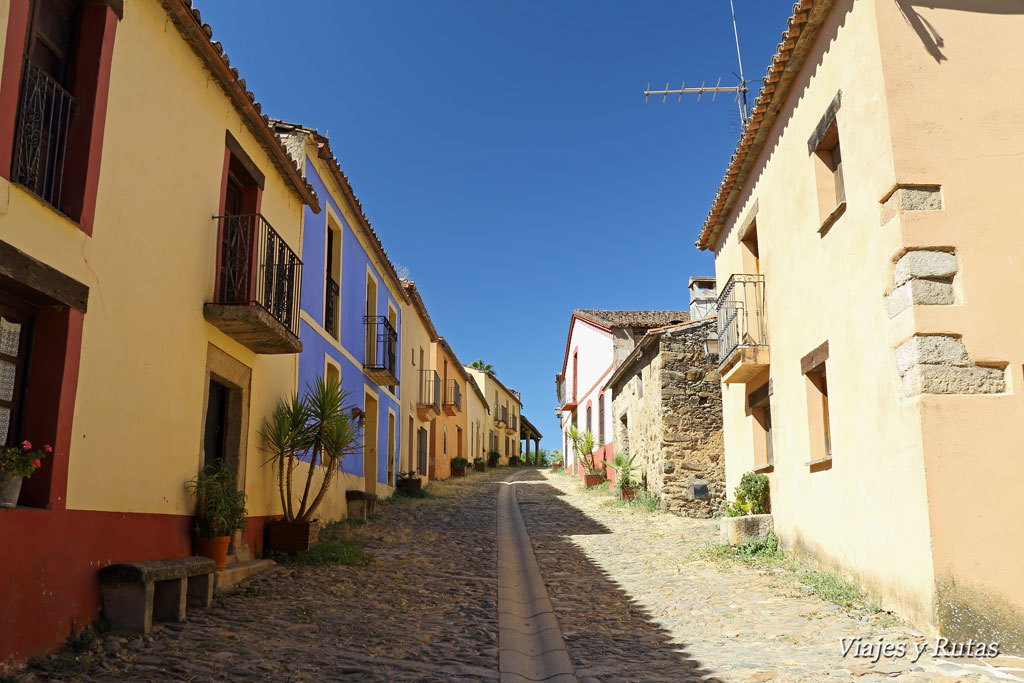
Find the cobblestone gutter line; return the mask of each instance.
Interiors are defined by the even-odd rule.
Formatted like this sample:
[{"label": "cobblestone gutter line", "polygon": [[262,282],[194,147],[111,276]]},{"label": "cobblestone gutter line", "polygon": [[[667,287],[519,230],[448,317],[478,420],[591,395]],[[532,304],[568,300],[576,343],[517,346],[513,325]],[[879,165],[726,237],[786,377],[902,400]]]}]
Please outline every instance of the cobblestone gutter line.
[{"label": "cobblestone gutter line", "polygon": [[574,671],[519,508],[515,484],[518,474],[501,483],[497,505],[499,659],[500,678],[502,682],[517,683],[522,681],[577,682]]}]

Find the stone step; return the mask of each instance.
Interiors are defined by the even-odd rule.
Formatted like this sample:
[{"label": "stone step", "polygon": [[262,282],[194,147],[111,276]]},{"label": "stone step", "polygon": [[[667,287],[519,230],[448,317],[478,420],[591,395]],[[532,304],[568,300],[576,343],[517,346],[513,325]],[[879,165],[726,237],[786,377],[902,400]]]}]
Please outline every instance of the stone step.
[{"label": "stone step", "polygon": [[267,570],[276,565],[274,561],[267,559],[258,559],[234,564],[230,564],[223,570],[216,572],[215,586],[220,589],[224,589],[237,584],[249,577],[260,573]]}]

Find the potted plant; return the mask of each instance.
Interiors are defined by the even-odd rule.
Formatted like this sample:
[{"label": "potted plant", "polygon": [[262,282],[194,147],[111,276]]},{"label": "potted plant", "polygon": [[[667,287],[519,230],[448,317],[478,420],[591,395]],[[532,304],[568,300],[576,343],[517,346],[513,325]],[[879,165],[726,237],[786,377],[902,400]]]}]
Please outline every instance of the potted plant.
[{"label": "potted plant", "polygon": [[[348,405],[348,394],[342,390],[339,379],[320,376],[310,382],[301,397],[294,395],[280,403],[273,416],[264,422],[261,433],[271,454],[270,460],[276,467],[284,518],[268,523],[267,549],[291,553],[309,549],[318,539],[319,521],[313,516],[326,495],[344,458],[362,451],[361,437],[362,421],[352,405]],[[300,494],[295,491],[294,473],[305,471],[305,482]],[[318,490],[311,496],[316,472],[323,470]]]},{"label": "potted plant", "polygon": [[460,456],[459,457],[453,458],[451,462],[452,475],[458,477],[463,477],[466,473],[466,466],[470,463],[467,459]]},{"label": "potted plant", "polygon": [[626,454],[616,454],[614,468],[616,472],[616,482],[619,492],[619,497],[623,500],[630,501],[634,498],[640,483],[634,476],[634,465],[635,455],[626,457]]},{"label": "potted plant", "polygon": [[397,488],[404,490],[420,490],[422,487],[422,480],[419,475],[414,469],[406,472],[400,472],[398,475]]},{"label": "potted plant", "polygon": [[520,461],[519,457],[514,455],[509,457],[509,466],[513,467],[517,467],[519,465]]},{"label": "potted plant", "polygon": [[551,462],[551,470],[554,472],[561,470],[563,466],[563,460],[555,460]]},{"label": "potted plant", "polygon": [[568,436],[577,454],[577,461],[581,463],[586,471],[584,480],[586,488],[590,488],[600,485],[605,479],[604,470],[596,464],[594,457],[594,437],[590,431],[580,432],[575,425],[571,425],[568,432]]},{"label": "potted plant", "polygon": [[485,459],[481,456],[479,456],[474,459],[473,463],[475,471],[481,472],[485,471]]},{"label": "potted plant", "polygon": [[487,465],[492,468],[497,467],[500,459],[500,454],[498,450],[493,449],[488,452],[487,459]]},{"label": "potted plant", "polygon": [[221,458],[203,467],[197,478],[187,483],[187,487],[196,497],[196,520],[195,529],[197,554],[213,559],[218,570],[225,569],[228,547],[232,534],[245,528],[246,494],[238,489],[235,473],[229,464]]},{"label": "potted plant", "polygon": [[46,444],[41,451],[33,451],[30,441],[25,440],[20,445],[0,449],[0,507],[13,508],[17,506],[23,480],[29,477],[41,467],[43,458],[52,453],[52,448]]}]

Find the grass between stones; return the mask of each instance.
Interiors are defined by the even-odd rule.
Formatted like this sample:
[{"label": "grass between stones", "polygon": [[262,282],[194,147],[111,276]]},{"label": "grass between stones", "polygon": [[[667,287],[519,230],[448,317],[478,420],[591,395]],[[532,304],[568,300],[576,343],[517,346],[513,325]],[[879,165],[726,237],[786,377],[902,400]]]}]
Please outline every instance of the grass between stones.
[{"label": "grass between stones", "polygon": [[833,572],[822,570],[790,554],[784,553],[775,534],[771,533],[766,539],[760,539],[735,547],[724,544],[709,544],[692,556],[696,559],[706,559],[725,566],[741,565],[754,570],[785,576],[795,579],[815,595],[842,608],[860,608],[873,613],[884,612],[879,606],[868,600],[858,585],[847,580]]},{"label": "grass between stones", "polygon": [[366,565],[372,563],[372,557],[365,552],[362,527],[366,525],[363,520],[354,520],[346,519],[326,525],[320,529],[318,542],[309,549],[293,554],[270,553],[266,556],[280,564],[290,566],[310,566],[343,565],[349,566]]}]

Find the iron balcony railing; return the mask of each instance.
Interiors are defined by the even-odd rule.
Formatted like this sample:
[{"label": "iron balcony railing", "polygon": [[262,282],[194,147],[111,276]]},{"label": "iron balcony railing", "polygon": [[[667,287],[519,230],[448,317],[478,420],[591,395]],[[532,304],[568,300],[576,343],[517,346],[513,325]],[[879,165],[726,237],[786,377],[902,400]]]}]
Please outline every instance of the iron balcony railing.
[{"label": "iron balcony railing", "polygon": [[444,407],[453,407],[457,410],[461,410],[462,406],[461,393],[461,389],[456,379],[449,379],[446,383],[444,389],[443,403]]},{"label": "iron balcony railing", "polygon": [[764,276],[759,274],[735,274],[730,277],[717,300],[717,318],[718,352],[720,362],[726,362],[737,348],[767,346],[767,338],[764,311]]},{"label": "iron balcony railing", "polygon": [[340,287],[328,273],[325,282],[325,300],[324,327],[330,335],[338,337],[338,308]]},{"label": "iron balcony railing", "polygon": [[24,58],[11,170],[11,181],[20,184],[59,210],[67,212],[61,205],[63,178],[71,119],[78,109],[78,104],[67,90],[33,62]]},{"label": "iron balcony railing", "polygon": [[418,403],[422,405],[432,405],[439,412],[441,408],[441,383],[437,372],[433,370],[419,370],[419,396]]},{"label": "iron balcony railing", "polygon": [[493,409],[494,422],[500,428],[508,424],[508,411],[507,407],[500,405],[495,405]]},{"label": "iron balcony railing", "polygon": [[507,429],[513,432],[518,431],[518,416],[513,413],[510,415],[508,424]]},{"label": "iron balcony railing", "polygon": [[261,307],[288,329],[293,334],[298,336],[301,272],[303,263],[261,214],[219,215],[221,237],[216,299],[214,303],[230,305],[248,305]]},{"label": "iron balcony railing", "polygon": [[396,366],[398,335],[388,318],[383,316],[365,316],[364,321],[366,325],[366,355],[363,366],[368,369],[388,371],[393,377],[397,377]]},{"label": "iron balcony railing", "polygon": [[556,390],[558,405],[561,406],[565,404],[566,394],[565,390],[566,388],[566,383],[563,377],[556,379]]}]

